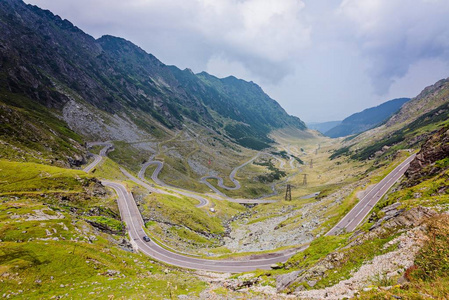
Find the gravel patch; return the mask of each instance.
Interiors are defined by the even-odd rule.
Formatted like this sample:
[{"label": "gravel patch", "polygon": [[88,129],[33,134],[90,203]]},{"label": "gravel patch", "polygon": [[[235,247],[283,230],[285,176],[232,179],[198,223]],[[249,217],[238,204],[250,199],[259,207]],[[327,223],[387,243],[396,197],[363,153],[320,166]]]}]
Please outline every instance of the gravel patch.
[{"label": "gravel patch", "polygon": [[71,99],[66,104],[63,109],[63,118],[67,123],[71,129],[85,136],[89,136],[93,139],[106,140],[119,140],[129,142],[151,138],[151,136],[137,127],[129,118],[124,115],[115,114],[106,116],[106,115],[97,114],[88,107]]}]

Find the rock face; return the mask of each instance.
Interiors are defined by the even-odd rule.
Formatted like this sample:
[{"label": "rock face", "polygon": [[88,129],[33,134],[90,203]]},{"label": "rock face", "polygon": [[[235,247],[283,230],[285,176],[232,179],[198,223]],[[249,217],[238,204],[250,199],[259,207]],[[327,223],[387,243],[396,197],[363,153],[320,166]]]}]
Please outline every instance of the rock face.
[{"label": "rock face", "polygon": [[385,216],[380,219],[370,228],[370,232],[362,235],[361,232],[354,235],[353,240],[349,245],[361,244],[364,240],[375,237],[388,230],[396,228],[413,228],[419,226],[426,220],[430,218],[436,214],[433,210],[428,208],[419,206],[411,209],[407,211],[403,209],[398,209],[400,203],[396,203],[382,209],[383,212],[385,212]]},{"label": "rock face", "polygon": [[326,299],[352,299],[358,291],[364,289],[368,290],[372,284],[373,279],[380,276],[386,276],[387,279],[393,277],[403,272],[409,267],[413,265],[414,257],[421,247],[424,237],[422,232],[419,228],[415,228],[388,243],[392,245],[397,245],[397,250],[392,251],[382,255],[376,256],[373,260],[368,262],[363,265],[353,274],[351,278],[344,280],[333,286],[322,289],[305,291],[296,291],[295,295],[302,299],[315,299],[319,300]]},{"label": "rock face", "polygon": [[435,163],[449,157],[449,126],[441,129],[424,143],[416,157],[411,163],[409,168],[405,174],[408,179],[406,183],[407,186],[414,186],[422,181],[439,173],[442,168],[448,168],[443,164],[438,165]]}]

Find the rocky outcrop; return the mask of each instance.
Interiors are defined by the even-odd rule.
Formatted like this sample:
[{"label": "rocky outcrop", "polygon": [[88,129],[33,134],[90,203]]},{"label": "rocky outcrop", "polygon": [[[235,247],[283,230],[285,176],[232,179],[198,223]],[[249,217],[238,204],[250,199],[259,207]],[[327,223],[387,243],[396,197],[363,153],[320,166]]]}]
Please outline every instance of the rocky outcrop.
[{"label": "rocky outcrop", "polygon": [[360,244],[364,241],[377,237],[386,232],[393,230],[406,230],[420,226],[423,222],[436,215],[436,212],[429,208],[419,206],[408,210],[400,209],[400,203],[396,203],[382,209],[381,212],[385,213],[385,216],[381,218],[371,227],[369,232],[367,233],[360,231],[355,233],[350,244],[346,247],[349,247]]},{"label": "rocky outcrop", "polygon": [[300,271],[296,271],[285,274],[279,275],[276,279],[276,288],[278,292],[282,292],[283,291],[294,282],[296,281],[300,274],[304,272],[304,270],[298,270]]},{"label": "rocky outcrop", "polygon": [[314,299],[318,300],[327,299],[331,300],[342,299],[349,299],[354,297],[361,289],[369,290],[372,285],[376,285],[376,278],[382,278],[389,279],[402,273],[408,268],[413,265],[415,256],[421,247],[425,238],[421,228],[415,228],[389,242],[386,246],[396,245],[396,250],[375,257],[370,261],[362,265],[359,270],[355,271],[349,279],[343,280],[333,286],[322,289],[294,292],[300,299]]},{"label": "rocky outcrop", "polygon": [[118,234],[122,235],[126,232],[125,231],[124,229],[120,230],[116,230],[104,224],[96,222],[95,221],[86,219],[87,220],[84,220],[97,229],[105,233],[112,234]]},{"label": "rocky outcrop", "polygon": [[[366,267],[362,267],[363,272],[357,272],[355,278],[340,282],[335,288],[331,287],[316,293],[309,291],[302,292],[306,286],[312,287],[320,280],[325,277],[327,272],[337,268],[346,262],[345,251],[336,251],[329,254],[315,265],[306,270],[299,270],[286,274],[278,276],[276,280],[276,285],[278,292],[282,292],[292,286],[296,287],[295,292],[303,296],[307,295],[315,299],[338,299],[343,298],[349,294],[353,295],[359,288],[364,286],[363,280],[375,273],[376,269],[376,264],[382,263],[382,259],[376,258],[370,263]],[[396,203],[383,209],[385,216],[377,221],[368,232],[359,231],[354,234],[350,243],[344,248],[347,249],[359,245],[368,240],[375,239],[393,230],[406,233],[399,237],[398,241],[403,244],[400,250],[392,254],[386,253],[384,257],[396,258],[410,264],[413,260],[413,254],[417,252],[420,246],[414,243],[420,236],[419,232],[410,236],[407,232],[414,231],[418,228],[427,220],[437,214],[433,210],[423,207],[416,207],[410,210],[406,211],[399,208],[399,204]],[[384,268],[389,272],[395,272],[395,261],[383,264],[378,268]],[[338,296],[334,295],[334,290],[342,293]],[[406,249],[413,251],[408,253]]]},{"label": "rocky outcrop", "polygon": [[424,180],[429,178],[439,173],[445,166],[435,164],[439,161],[449,157],[449,127],[444,127],[431,137],[422,145],[421,149],[414,160],[411,162],[410,166],[405,175],[408,179],[405,183],[406,186],[413,186],[418,184]]}]

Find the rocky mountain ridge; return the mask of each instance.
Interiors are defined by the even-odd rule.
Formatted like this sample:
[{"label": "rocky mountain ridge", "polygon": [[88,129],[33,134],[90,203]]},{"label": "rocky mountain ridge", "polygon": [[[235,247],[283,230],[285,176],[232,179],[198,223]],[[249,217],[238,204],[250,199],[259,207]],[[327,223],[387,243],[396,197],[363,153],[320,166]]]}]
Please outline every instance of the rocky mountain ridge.
[{"label": "rocky mountain ridge", "polygon": [[449,78],[439,80],[439,81],[434,84],[427,87],[420,92],[420,94],[415,97],[407,103],[405,103],[398,113],[394,115],[386,122],[385,127],[393,127],[396,125],[406,123],[410,123],[416,120],[420,116],[448,102],[449,102]]},{"label": "rocky mountain ridge", "polygon": [[[244,146],[258,149],[267,147],[272,141],[267,137],[271,130],[286,127],[305,129],[304,123],[297,118],[289,115],[257,85],[230,77],[221,80],[205,73],[195,75],[189,70],[182,71],[175,67],[165,65],[152,55],[126,40],[110,36],[104,36],[97,40],[83,32],[67,20],[63,20],[50,12],[17,0],[5,0],[0,3],[0,89],[23,95],[44,106],[52,109],[76,131],[91,139],[100,136],[114,138],[119,127],[126,123],[130,129],[130,133],[141,137],[139,130],[149,136],[169,134],[169,130],[177,130],[190,121],[200,124]],[[88,111],[83,123],[71,124],[72,119],[61,113],[68,104],[72,106],[79,106]],[[91,121],[99,125],[91,127]],[[120,123],[113,126],[109,123]]]}]

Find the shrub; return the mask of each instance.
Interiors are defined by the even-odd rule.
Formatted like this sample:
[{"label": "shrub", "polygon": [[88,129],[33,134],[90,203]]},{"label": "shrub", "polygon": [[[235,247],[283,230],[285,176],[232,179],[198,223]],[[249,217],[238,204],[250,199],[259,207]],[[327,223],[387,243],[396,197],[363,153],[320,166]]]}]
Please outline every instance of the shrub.
[{"label": "shrub", "polygon": [[445,215],[443,215],[433,218],[428,221],[428,239],[420,251],[415,259],[416,270],[411,273],[416,278],[417,278],[427,281],[436,279],[445,276],[449,273],[449,216]]}]

